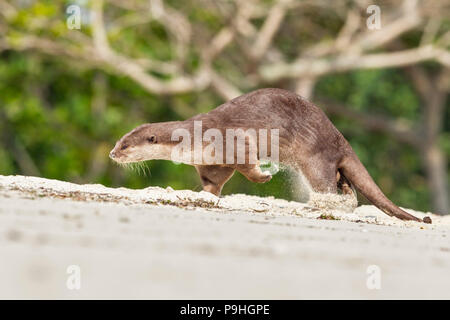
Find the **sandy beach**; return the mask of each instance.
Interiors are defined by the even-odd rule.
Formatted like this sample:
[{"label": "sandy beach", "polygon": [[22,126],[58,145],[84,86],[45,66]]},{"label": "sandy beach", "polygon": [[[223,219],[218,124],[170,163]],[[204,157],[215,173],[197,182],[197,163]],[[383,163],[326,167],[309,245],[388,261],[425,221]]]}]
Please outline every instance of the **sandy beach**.
[{"label": "sandy beach", "polygon": [[[450,299],[450,216],[443,217],[405,209],[418,217],[431,216],[434,224],[401,221],[387,216],[373,206],[360,206],[353,213],[344,210],[318,209],[309,204],[243,195],[232,195],[219,198],[207,193],[151,187],[141,190],[107,188],[101,185],[81,185],[33,177],[15,176],[0,176],[0,298],[5,299],[92,299],[96,298],[153,299],[318,299]],[[79,289],[68,288],[68,266],[79,266]],[[367,283],[374,265],[379,271],[379,288],[371,288]]]}]

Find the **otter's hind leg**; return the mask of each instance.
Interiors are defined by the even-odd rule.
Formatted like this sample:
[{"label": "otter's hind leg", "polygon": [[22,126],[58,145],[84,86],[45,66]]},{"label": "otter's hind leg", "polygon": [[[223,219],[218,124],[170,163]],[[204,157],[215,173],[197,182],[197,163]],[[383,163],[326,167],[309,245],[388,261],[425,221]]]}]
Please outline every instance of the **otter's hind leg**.
[{"label": "otter's hind leg", "polygon": [[303,163],[301,166],[301,170],[303,174],[309,183],[313,191],[319,193],[330,193],[337,194],[336,171],[336,166],[330,163],[323,161],[310,159],[309,163]]},{"label": "otter's hind leg", "polygon": [[203,190],[211,193],[219,197],[224,184],[230,179],[233,174],[235,170],[234,168],[226,167],[218,165],[199,165],[195,166],[197,171],[200,176],[203,186]]},{"label": "otter's hind leg", "polygon": [[356,191],[353,186],[347,178],[338,170],[336,175],[337,187],[340,192],[345,195],[352,195],[356,197]]},{"label": "otter's hind leg", "polygon": [[[302,168],[303,174],[309,183],[313,192],[310,195],[308,203],[309,204],[314,207],[321,208],[321,209],[325,208],[333,210],[341,210],[347,212],[352,212],[357,206],[356,196],[350,196],[338,195],[337,172],[337,165],[330,161],[314,159],[316,161],[309,162],[309,165]],[[350,186],[343,188],[344,192],[350,192],[351,190]]]}]

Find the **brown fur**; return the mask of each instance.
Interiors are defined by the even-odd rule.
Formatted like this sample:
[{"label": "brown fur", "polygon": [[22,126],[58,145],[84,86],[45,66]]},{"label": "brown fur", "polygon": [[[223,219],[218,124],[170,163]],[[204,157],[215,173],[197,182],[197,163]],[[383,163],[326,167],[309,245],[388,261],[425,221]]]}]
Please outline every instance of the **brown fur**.
[{"label": "brown fur", "polygon": [[[124,136],[117,144],[111,154],[116,161],[127,155],[127,149],[121,151],[122,145],[145,146],[150,136],[155,136],[158,143],[170,148],[179,142],[171,142],[171,131],[177,128],[185,128],[192,133],[195,120],[202,120],[203,132],[210,128],[220,129],[224,137],[226,128],[259,129],[279,129],[279,158],[280,162],[301,171],[315,192],[324,193],[337,193],[339,189],[345,194],[354,193],[353,186],[370,201],[385,213],[403,220],[422,221],[402,210],[394,204],[382,193],[356,155],[348,142],[319,108],[295,93],[280,89],[267,88],[254,91],[231,100],[205,114],[201,114],[184,121],[149,124],[141,126]],[[220,195],[223,186],[231,177],[236,169],[252,182],[264,183],[271,179],[271,175],[261,171],[258,164],[260,159],[256,159],[256,164],[222,164],[210,165],[194,164],[202,180],[205,191]],[[156,157],[142,156],[145,160],[159,158],[168,159],[166,155]],[[246,140],[246,144],[258,142]],[[129,161],[140,161],[139,157]],[[426,222],[432,221],[427,217]],[[269,142],[267,149],[271,147]]]}]

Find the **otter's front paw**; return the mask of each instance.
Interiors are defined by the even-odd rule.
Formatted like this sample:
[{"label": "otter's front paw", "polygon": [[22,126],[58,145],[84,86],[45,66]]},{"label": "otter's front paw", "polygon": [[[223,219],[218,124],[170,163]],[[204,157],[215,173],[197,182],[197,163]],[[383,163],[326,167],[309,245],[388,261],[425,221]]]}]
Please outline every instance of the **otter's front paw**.
[{"label": "otter's front paw", "polygon": [[270,181],[272,177],[271,173],[268,171],[264,171],[263,173],[262,171],[261,182],[262,183],[264,183]]}]

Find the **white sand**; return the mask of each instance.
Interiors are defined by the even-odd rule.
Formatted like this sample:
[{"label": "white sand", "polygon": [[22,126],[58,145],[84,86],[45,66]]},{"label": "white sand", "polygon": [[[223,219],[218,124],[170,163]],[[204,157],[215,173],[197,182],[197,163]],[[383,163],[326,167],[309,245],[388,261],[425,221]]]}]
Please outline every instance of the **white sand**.
[{"label": "white sand", "polygon": [[[309,204],[243,195],[235,195],[218,198],[208,193],[156,188],[137,190],[107,188],[101,185],[81,185],[39,178],[18,176],[0,176],[0,298],[149,298],[153,299],[282,298],[450,298],[450,216],[443,217],[427,214],[434,220],[432,225],[397,220],[386,215],[373,206],[360,206],[352,214],[337,202],[338,210],[326,206],[316,209],[317,199],[313,197]],[[66,286],[68,265],[78,265],[81,269],[81,290],[69,290]],[[369,290],[366,285],[368,265],[378,265],[381,271],[381,290]],[[426,214],[407,209],[412,214],[422,218]],[[321,214],[338,220],[317,219]]]}]

